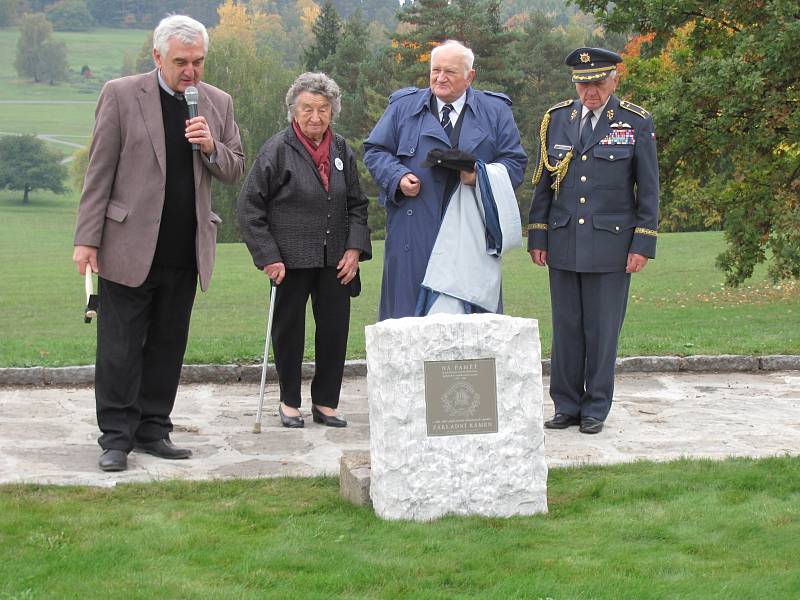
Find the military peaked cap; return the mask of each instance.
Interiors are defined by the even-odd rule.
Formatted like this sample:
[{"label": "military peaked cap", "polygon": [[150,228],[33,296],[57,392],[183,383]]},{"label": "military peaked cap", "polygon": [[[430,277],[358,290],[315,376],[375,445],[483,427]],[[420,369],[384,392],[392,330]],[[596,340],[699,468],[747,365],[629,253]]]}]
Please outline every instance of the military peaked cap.
[{"label": "military peaked cap", "polygon": [[614,52],[600,48],[589,48],[583,47],[573,51],[565,58],[565,64],[572,67],[572,83],[588,83],[605,79],[615,68],[616,64],[621,63],[622,59],[620,55]]}]

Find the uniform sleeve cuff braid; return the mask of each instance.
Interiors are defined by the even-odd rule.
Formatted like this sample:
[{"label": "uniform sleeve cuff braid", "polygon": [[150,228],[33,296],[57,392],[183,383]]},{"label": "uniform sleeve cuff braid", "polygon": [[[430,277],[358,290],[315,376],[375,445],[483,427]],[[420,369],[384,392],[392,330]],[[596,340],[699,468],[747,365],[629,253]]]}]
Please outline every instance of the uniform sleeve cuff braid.
[{"label": "uniform sleeve cuff braid", "polygon": [[656,230],[649,229],[641,227],[636,227],[634,233],[636,234],[649,235],[647,236],[657,237],[658,233]]}]

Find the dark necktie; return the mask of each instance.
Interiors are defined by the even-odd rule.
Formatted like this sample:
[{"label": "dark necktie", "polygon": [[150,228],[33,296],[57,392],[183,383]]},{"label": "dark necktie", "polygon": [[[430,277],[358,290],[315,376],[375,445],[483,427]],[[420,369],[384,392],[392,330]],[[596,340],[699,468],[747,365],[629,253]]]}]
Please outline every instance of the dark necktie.
[{"label": "dark necktie", "polygon": [[589,111],[584,118],[584,122],[581,130],[580,137],[581,145],[584,150],[586,148],[592,135],[593,131],[593,112]]},{"label": "dark necktie", "polygon": [[453,126],[449,116],[454,107],[450,104],[445,104],[442,110],[442,115],[441,124],[444,129],[445,133],[450,136],[453,130]]}]

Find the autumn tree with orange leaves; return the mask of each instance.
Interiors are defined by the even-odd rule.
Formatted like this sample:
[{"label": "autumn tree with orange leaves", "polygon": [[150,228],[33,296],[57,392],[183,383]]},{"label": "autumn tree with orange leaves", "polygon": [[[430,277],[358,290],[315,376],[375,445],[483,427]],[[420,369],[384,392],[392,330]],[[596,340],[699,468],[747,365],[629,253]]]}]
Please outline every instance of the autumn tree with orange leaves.
[{"label": "autumn tree with orange leaves", "polygon": [[797,50],[800,46],[800,5],[794,0],[773,0],[766,2],[727,0],[711,3],[689,0],[631,0],[612,3],[601,0],[577,0],[582,9],[590,11],[610,30],[642,34],[626,51],[625,76],[620,91],[652,111],[658,138],[662,185],[662,209],[667,227],[723,226],[728,248],[716,259],[729,285],[739,285],[751,276],[756,264],[767,262],[773,279],[800,279],[800,71],[797,67]]},{"label": "autumn tree with orange leaves", "polygon": [[[218,8],[219,24],[209,31],[210,40],[208,56],[206,62],[204,80],[230,93],[234,102],[235,118],[239,126],[248,169],[264,141],[287,125],[284,96],[295,75],[284,67],[281,60],[265,47],[259,47],[258,34],[265,17],[263,13],[231,0],[227,0]],[[239,241],[239,235],[236,228],[235,205],[239,187],[225,185],[214,179],[213,190],[214,209],[224,220],[218,229],[218,241]]]}]

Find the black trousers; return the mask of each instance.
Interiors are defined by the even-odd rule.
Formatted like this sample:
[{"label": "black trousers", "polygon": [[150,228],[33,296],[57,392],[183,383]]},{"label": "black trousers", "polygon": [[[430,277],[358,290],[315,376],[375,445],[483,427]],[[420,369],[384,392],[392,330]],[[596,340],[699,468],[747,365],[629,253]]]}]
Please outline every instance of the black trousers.
[{"label": "black trousers", "polygon": [[337,270],[333,267],[302,269],[287,269],[285,277],[281,284],[277,287],[273,320],[272,337],[273,349],[280,388],[280,399],[285,405],[297,408],[301,406],[301,373],[305,342],[305,327],[306,305],[310,295],[316,325],[315,346],[315,372],[311,386],[312,404],[334,408],[338,406],[345,359],[350,317],[350,299],[348,286],[341,285],[336,276]]},{"label": "black trousers", "polygon": [[615,365],[619,336],[625,315],[631,275],[624,272],[598,273],[581,273],[550,268],[549,272],[553,325],[553,340],[551,358],[550,394],[555,406],[555,412],[577,417],[593,417],[603,421],[607,416],[613,400]]},{"label": "black trousers", "polygon": [[197,276],[196,270],[154,266],[141,286],[133,288],[99,278],[99,309],[95,379],[95,390],[98,425],[102,433],[98,441],[103,449],[131,450],[135,441],[148,442],[167,437],[172,430],[170,416],[174,403],[188,337],[191,312],[195,296]]}]

